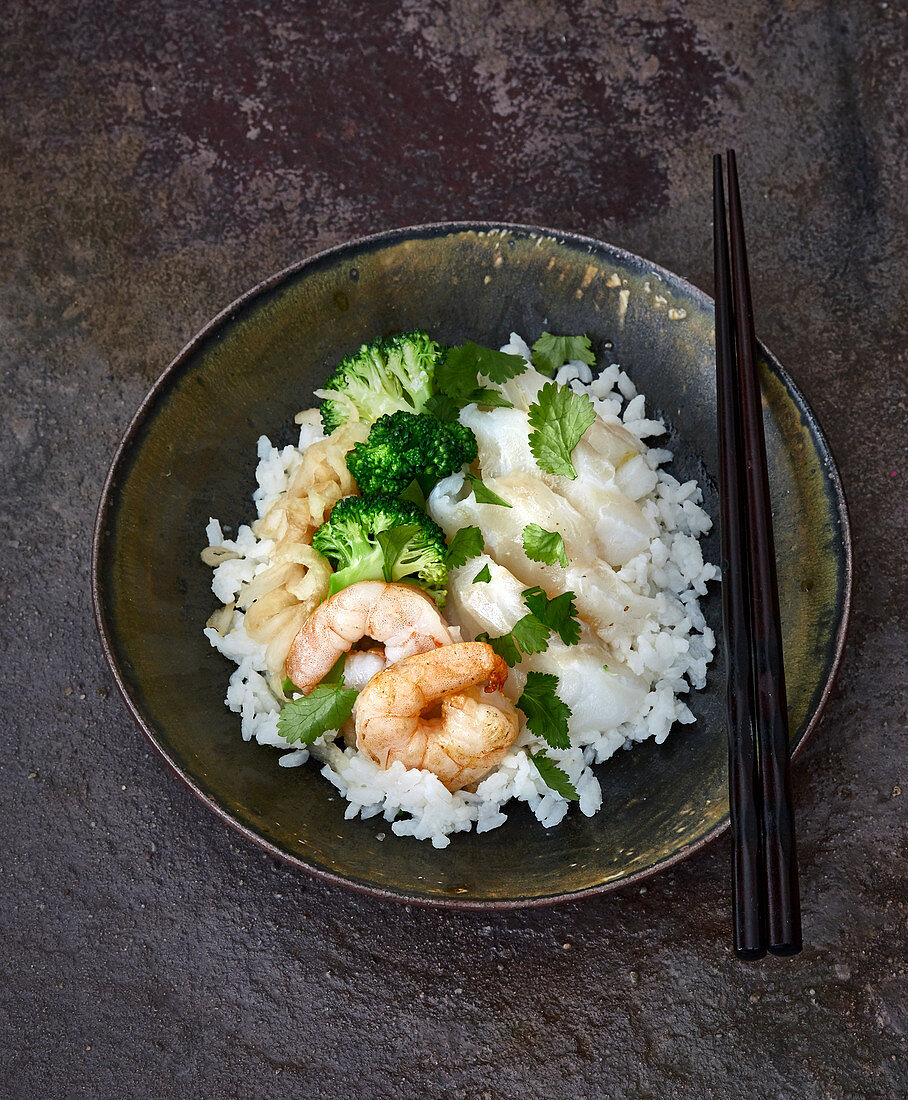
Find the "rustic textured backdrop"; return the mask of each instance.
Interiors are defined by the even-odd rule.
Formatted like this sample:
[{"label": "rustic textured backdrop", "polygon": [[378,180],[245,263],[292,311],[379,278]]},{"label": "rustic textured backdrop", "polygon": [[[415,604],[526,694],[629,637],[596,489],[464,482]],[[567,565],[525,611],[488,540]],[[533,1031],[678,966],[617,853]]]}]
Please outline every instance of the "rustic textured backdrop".
[{"label": "rustic textured backdrop", "polygon": [[[900,4],[796,0],[748,4],[501,0],[318,3],[10,0],[1,13],[0,210],[2,361],[2,704],[0,863],[3,1096],[319,1096],[898,1097],[906,1092],[906,668],[906,361],[906,9]],[[602,237],[710,287],[710,155],[732,142],[742,159],[759,334],[789,368],[818,413],[842,469],[854,525],[858,583],[849,652],[826,716],[794,770],[800,824],[806,949],[798,958],[741,965],[728,952],[727,840],[643,886],[560,908],[484,917],[387,905],[301,876],[232,834],[176,783],[129,722],[96,643],[88,590],[90,529],[103,477],[119,436],[149,385],[190,335],[243,289],[323,246],[394,225],[473,217],[534,222]]]}]

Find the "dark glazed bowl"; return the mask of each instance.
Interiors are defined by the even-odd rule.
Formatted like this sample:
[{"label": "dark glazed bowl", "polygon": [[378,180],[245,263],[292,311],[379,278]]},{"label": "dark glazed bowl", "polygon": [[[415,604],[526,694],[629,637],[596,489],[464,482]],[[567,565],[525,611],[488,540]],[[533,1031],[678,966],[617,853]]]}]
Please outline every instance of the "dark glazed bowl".
[{"label": "dark glazed bowl", "polygon": [[[538,904],[605,890],[649,874],[692,853],[724,830],[728,821],[721,654],[712,669],[706,689],[689,698],[698,723],[676,729],[662,747],[646,742],[602,765],[603,809],[590,820],[574,809],[557,829],[544,830],[524,807],[510,811],[507,825],[488,834],[455,834],[446,850],[395,835],[383,820],[344,820],[344,803],[314,768],[280,769],[276,751],[241,741],[238,719],[223,704],[230,667],[201,634],[215,603],[199,553],[209,515],[235,526],[250,519],[257,437],[263,432],[282,445],[293,437],[292,415],[313,403],[311,394],[340,357],[375,335],[422,327],[443,342],[500,345],[513,329],[532,340],[543,330],[590,334],[595,348],[623,365],[670,427],[676,477],[698,477],[711,515],[717,516],[713,314],[712,300],[673,274],[607,244],[560,232],[497,224],[447,224],[397,230],[329,250],[280,273],[242,297],[207,326],[170,365],[140,408],[115,457],[101,499],[94,540],[93,591],[101,642],[123,696],[141,729],[192,790],[220,816],[276,855],[325,878],[387,896],[433,904],[486,907]],[[841,655],[850,593],[850,542],[839,476],[816,420],[782,367],[764,351],[761,370],[776,527],[793,750],[815,725]],[[708,619],[719,632],[719,600],[715,592],[704,602]],[[717,561],[717,533],[704,540],[705,555]]]}]

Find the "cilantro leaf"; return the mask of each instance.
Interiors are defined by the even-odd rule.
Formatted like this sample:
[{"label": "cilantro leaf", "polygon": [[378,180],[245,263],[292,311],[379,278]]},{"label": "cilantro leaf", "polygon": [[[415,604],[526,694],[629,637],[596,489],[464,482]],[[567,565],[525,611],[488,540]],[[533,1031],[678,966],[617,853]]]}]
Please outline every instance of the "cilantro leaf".
[{"label": "cilantro leaf", "polygon": [[465,397],[479,386],[478,373],[478,365],[475,357],[471,355],[465,346],[448,348],[441,362],[437,364],[434,377],[435,386],[437,390],[453,399],[459,404],[465,403]]},{"label": "cilantro leaf", "polygon": [[548,646],[549,626],[539,620],[533,613],[524,616],[516,622],[511,631],[511,635],[514,641],[523,654],[532,654],[544,652]]},{"label": "cilantro leaf", "polygon": [[564,542],[560,533],[547,531],[535,523],[530,523],[524,529],[522,535],[523,546],[526,554],[532,560],[552,565],[557,561],[563,568],[567,568],[568,564]]},{"label": "cilantro leaf", "polygon": [[472,377],[472,386],[476,385],[477,375],[482,374],[493,382],[501,384],[522,373],[527,369],[526,361],[519,355],[504,353],[467,340],[462,346],[451,348],[447,353],[445,359],[445,369],[442,373],[442,381],[438,383],[443,390],[454,393],[445,383],[462,384],[465,379]]},{"label": "cilantro leaf", "polygon": [[491,637],[485,632],[476,636],[476,641],[484,642],[492,647],[494,652],[504,660],[511,667],[518,663],[521,655],[510,633],[497,637]]},{"label": "cilantro leaf", "polygon": [[501,384],[525,372],[528,366],[522,355],[507,353],[489,348],[468,341],[461,350],[475,357],[478,364],[478,371],[493,382]]},{"label": "cilantro leaf", "polygon": [[418,480],[414,479],[410,484],[400,495],[400,499],[409,501],[417,505],[421,511],[426,511],[426,495],[420,485]]},{"label": "cilantro leaf", "polygon": [[476,344],[470,345],[480,353],[480,373],[490,379],[493,383],[502,384],[528,370],[528,364],[522,355],[507,353],[497,350],[489,349]]},{"label": "cilantro leaf", "polygon": [[450,423],[457,421],[461,405],[456,400],[446,393],[437,393],[430,396],[424,407],[426,411],[431,413],[443,422]]},{"label": "cilantro leaf", "polygon": [[461,395],[456,399],[447,394],[435,394],[427,401],[425,409],[435,415],[441,420],[447,422],[453,422],[458,420],[460,409],[470,404],[475,404],[482,408],[514,408],[513,403],[507,400],[501,392],[493,388],[479,387]]},{"label": "cilantro leaf", "polygon": [[[487,633],[480,634],[476,640],[485,642],[512,667],[521,660],[521,656],[544,652],[548,647],[549,634],[555,630],[566,645],[576,644],[580,636],[580,623],[575,619],[574,592],[566,592],[550,601],[542,588],[537,587],[523,591],[524,602],[530,612],[517,621],[509,633],[491,639]],[[473,581],[490,580],[490,576],[482,576],[489,571],[487,565]],[[566,707],[556,698],[556,702],[568,712]],[[550,675],[549,680],[556,681],[556,677]],[[531,678],[542,674],[530,673]]]},{"label": "cilantro leaf", "polygon": [[476,640],[485,642],[512,667],[520,661],[523,655],[544,652],[548,646],[549,627],[541,622],[531,613],[520,618],[509,633],[494,638],[485,633],[478,635]]},{"label": "cilantro leaf", "polygon": [[382,550],[384,557],[383,567],[384,579],[388,582],[396,581],[395,568],[404,552],[408,549],[414,537],[420,534],[420,528],[413,524],[405,524],[378,532],[375,536]]},{"label": "cilantro leaf", "polygon": [[466,563],[470,559],[483,553],[484,543],[482,532],[478,527],[468,526],[457,531],[452,538],[446,553],[446,563],[449,569],[456,568]]},{"label": "cilantro leaf", "polygon": [[339,685],[320,684],[309,695],[285,704],[278,718],[278,732],[290,743],[310,744],[328,730],[338,729],[351,715],[353,706],[358,694],[357,690],[344,688]]},{"label": "cilantro leaf", "polygon": [[514,408],[513,403],[507,400],[501,392],[493,388],[486,387],[471,391],[465,404],[474,403],[483,408]]},{"label": "cilantro leaf", "polygon": [[473,579],[473,583],[489,583],[491,580],[491,576],[488,564],[485,564]]},{"label": "cilantro leaf", "polygon": [[502,353],[468,341],[462,346],[449,348],[443,360],[436,368],[434,380],[438,392],[427,401],[426,408],[447,423],[456,420],[460,408],[473,403],[487,408],[514,407],[498,390],[481,384],[480,374],[492,381],[502,383],[526,370],[527,364],[521,356]]},{"label": "cilantro leaf", "polygon": [[574,645],[579,641],[581,630],[580,623],[576,620],[577,610],[573,601],[575,594],[570,590],[550,600],[542,589],[538,586],[522,592],[525,605],[539,620],[558,633],[565,645]]},{"label": "cilantro leaf", "polygon": [[466,477],[470,484],[475,498],[478,503],[489,504],[510,508],[513,506],[505,501],[486,486],[479,477],[467,472]]},{"label": "cilantro leaf", "polygon": [[570,801],[579,801],[579,795],[570,780],[568,775],[549,758],[545,752],[529,753],[530,759],[536,767],[542,779],[548,787],[563,798]]},{"label": "cilantro leaf", "polygon": [[585,335],[575,336],[557,336],[546,332],[542,334],[532,347],[532,364],[542,373],[552,373],[570,360],[579,360],[589,365],[595,365],[595,359],[589,338]]},{"label": "cilantro leaf", "polygon": [[556,690],[558,679],[556,675],[531,671],[527,675],[527,680],[523,692],[516,704],[524,713],[528,727],[533,734],[543,739],[554,748],[567,748],[571,745],[567,722],[571,712],[565,703],[558,697]]},{"label": "cilantro leaf", "polygon": [[569,388],[549,382],[540,389],[536,402],[530,405],[528,412],[529,423],[535,430],[530,433],[529,444],[538,466],[549,473],[575,479],[578,474],[570,458],[580,439],[597,417],[591,400],[588,396],[575,393]]}]

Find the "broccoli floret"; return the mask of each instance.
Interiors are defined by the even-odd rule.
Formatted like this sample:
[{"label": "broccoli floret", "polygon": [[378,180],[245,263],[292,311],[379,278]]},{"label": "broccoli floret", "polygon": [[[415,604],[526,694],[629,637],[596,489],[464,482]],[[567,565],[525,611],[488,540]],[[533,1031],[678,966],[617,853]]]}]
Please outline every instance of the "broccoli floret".
[{"label": "broccoli floret", "polygon": [[401,493],[417,477],[424,492],[428,492],[435,482],[459,469],[463,464],[472,462],[477,457],[477,442],[471,430],[457,422],[447,423],[428,413],[415,414],[400,411],[381,417],[373,424],[366,442],[357,443],[346,457],[347,466],[363,495]]},{"label": "broccoli floret", "polygon": [[[431,394],[435,369],[443,349],[424,332],[414,331],[391,337],[382,337],[362,345],[358,351],[345,357],[337,367],[323,388],[345,394],[354,404],[363,423],[373,423],[382,415],[401,410],[420,413]],[[329,434],[349,419],[349,409],[343,401],[324,399],[320,408],[324,430]]]},{"label": "broccoli floret", "polygon": [[313,546],[332,563],[336,570],[331,579],[329,595],[359,581],[380,580],[418,584],[432,596],[439,608],[445,605],[447,570],[445,562],[446,544],[443,530],[415,505],[391,496],[373,496],[368,498],[346,497],[335,505],[329,518],[313,535]]}]

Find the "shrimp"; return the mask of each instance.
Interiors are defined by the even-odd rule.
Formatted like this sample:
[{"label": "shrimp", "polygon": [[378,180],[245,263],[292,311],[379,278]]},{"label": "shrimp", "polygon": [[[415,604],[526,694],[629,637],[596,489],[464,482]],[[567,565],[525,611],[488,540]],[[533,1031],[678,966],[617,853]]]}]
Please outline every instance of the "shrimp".
[{"label": "shrimp", "polygon": [[[430,770],[453,792],[475,783],[501,762],[518,734],[518,713],[509,701],[500,696],[494,703],[480,699],[479,685],[486,683],[486,693],[500,689],[508,674],[507,664],[484,642],[456,642],[400,660],[373,677],[359,695],[355,711],[356,747],[383,769],[398,760],[406,767]],[[437,717],[425,714],[434,708],[441,708]]]},{"label": "shrimp", "polygon": [[390,663],[452,642],[454,637],[430,597],[417,587],[404,584],[364,581],[349,586],[324,601],[312,612],[293,640],[285,664],[286,674],[301,693],[309,694],[329,671],[340,657],[362,638],[367,636],[384,645],[386,660]]}]

